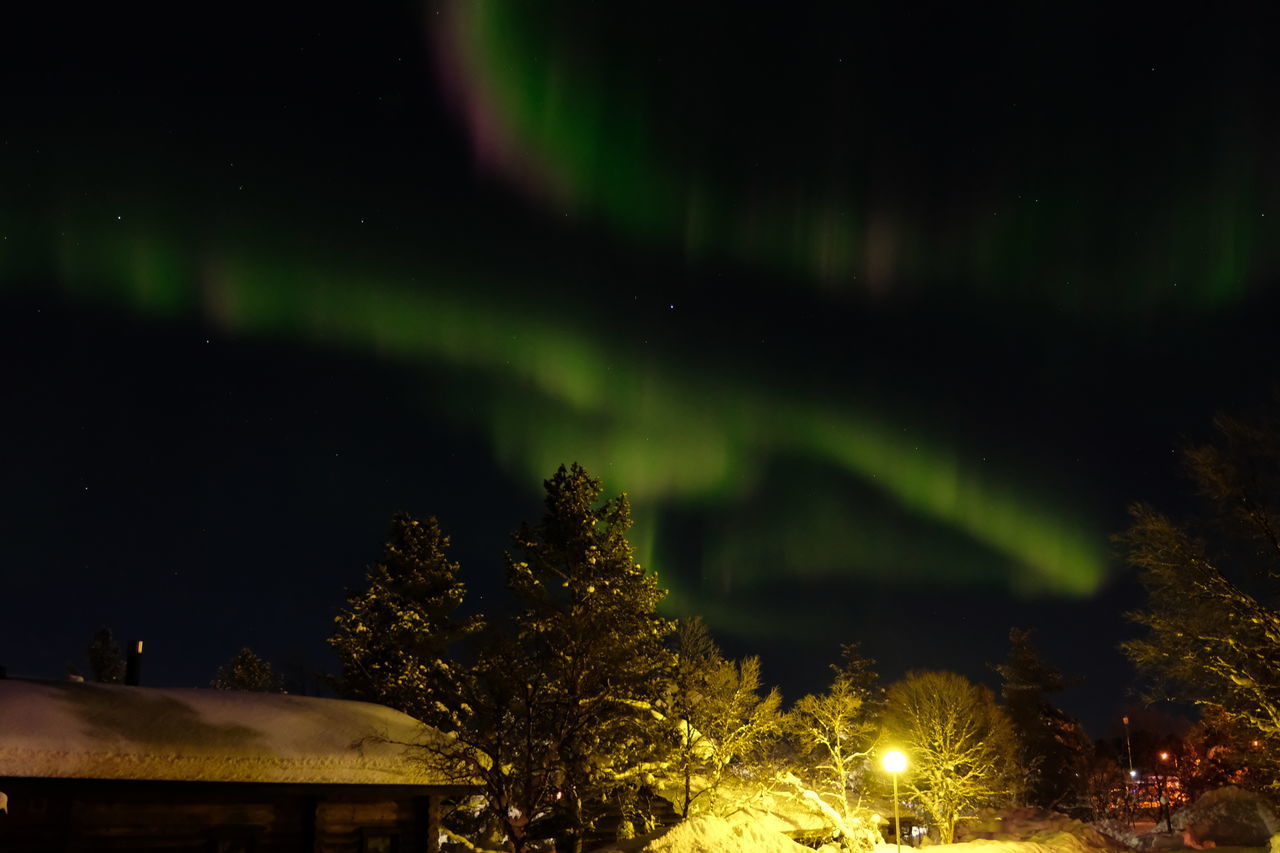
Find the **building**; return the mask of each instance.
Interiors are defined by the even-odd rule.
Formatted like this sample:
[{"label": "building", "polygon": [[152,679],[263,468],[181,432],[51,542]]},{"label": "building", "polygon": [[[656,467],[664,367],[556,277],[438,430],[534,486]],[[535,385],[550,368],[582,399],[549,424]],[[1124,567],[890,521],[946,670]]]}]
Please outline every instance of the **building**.
[{"label": "building", "polygon": [[441,803],[471,790],[420,760],[414,748],[442,735],[398,711],[376,704],[299,696],[196,689],[164,689],[85,683],[0,678],[0,792],[7,797],[7,813],[0,811],[0,851],[68,850],[207,851],[214,853],[315,853],[401,853],[438,850]]}]

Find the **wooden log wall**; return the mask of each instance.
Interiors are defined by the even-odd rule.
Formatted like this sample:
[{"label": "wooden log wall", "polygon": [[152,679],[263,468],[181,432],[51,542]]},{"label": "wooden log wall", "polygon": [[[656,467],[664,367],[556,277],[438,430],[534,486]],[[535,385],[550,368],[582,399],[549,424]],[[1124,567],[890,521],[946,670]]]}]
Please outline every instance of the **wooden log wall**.
[{"label": "wooden log wall", "polygon": [[78,851],[215,851],[219,853],[436,853],[440,794],[414,786],[327,786],[15,779],[0,779],[0,789],[9,795],[9,814],[0,814],[0,852],[21,853],[55,850]]}]

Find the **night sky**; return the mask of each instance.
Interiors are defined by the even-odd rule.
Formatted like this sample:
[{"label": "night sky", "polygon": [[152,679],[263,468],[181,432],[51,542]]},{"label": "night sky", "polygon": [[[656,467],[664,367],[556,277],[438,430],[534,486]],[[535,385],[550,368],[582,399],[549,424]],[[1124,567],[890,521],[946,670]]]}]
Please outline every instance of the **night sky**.
[{"label": "night sky", "polygon": [[437,515],[453,539],[476,608],[500,607],[507,534],[540,513],[541,480],[574,459],[633,500],[639,559],[660,573],[671,615],[701,614],[730,653],[755,653],[790,700],[821,686],[842,642],[861,641],[891,679],[911,668],[950,668],[991,684],[1011,626],[1033,627],[1049,662],[1084,680],[1061,701],[1101,736],[1127,703],[1134,677],[1115,645],[1134,631],[1121,616],[1142,597],[1109,542],[1133,499],[1186,510],[1173,448],[1206,437],[1213,413],[1262,405],[1276,390],[1280,259],[1280,80],[1271,40],[1280,22],[1257,12],[1034,5],[496,3],[240,4],[97,8],[8,13],[0,29],[0,362],[3,366],[0,659],[11,673],[59,677],[101,625],[147,642],[146,683],[199,685],[245,644],[293,675],[335,668],[324,643],[345,588],[359,585],[395,510]]}]

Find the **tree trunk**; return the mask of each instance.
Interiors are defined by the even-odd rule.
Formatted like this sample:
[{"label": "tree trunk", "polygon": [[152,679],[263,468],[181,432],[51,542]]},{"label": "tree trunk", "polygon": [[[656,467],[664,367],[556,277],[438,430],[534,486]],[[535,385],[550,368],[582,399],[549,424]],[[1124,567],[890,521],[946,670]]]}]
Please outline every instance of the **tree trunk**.
[{"label": "tree trunk", "polygon": [[505,815],[501,817],[501,824],[507,837],[507,842],[512,853],[525,853],[526,846],[527,842],[522,831],[523,827],[519,827],[510,820],[510,818]]},{"label": "tree trunk", "polygon": [[583,836],[584,822],[581,798],[575,788],[571,795],[571,824],[570,849],[563,853],[582,853],[583,845]]},{"label": "tree trunk", "polygon": [[692,753],[690,739],[691,726],[688,715],[683,715],[682,721],[684,725],[683,732],[683,747],[681,757],[683,761],[684,791],[684,800],[682,814],[682,818],[688,818],[691,799]]},{"label": "tree trunk", "polygon": [[691,770],[687,765],[684,774],[684,801],[682,815],[686,820],[689,816],[689,811],[691,803]]}]

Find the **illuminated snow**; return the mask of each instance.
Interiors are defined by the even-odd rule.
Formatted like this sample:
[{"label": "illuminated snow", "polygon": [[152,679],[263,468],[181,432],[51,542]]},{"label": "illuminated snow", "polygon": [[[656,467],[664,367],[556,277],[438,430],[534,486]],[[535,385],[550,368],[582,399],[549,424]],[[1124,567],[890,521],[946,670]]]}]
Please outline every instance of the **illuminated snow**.
[{"label": "illuminated snow", "polygon": [[275,694],[196,689],[146,688],[99,684],[11,679],[0,681],[0,776],[253,782],[357,784],[446,784],[446,780],[412,757],[404,744],[420,744],[439,734],[408,716],[383,706],[368,703]]}]

